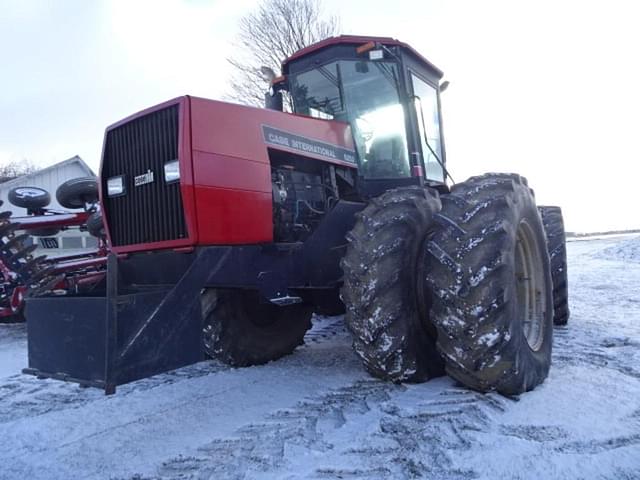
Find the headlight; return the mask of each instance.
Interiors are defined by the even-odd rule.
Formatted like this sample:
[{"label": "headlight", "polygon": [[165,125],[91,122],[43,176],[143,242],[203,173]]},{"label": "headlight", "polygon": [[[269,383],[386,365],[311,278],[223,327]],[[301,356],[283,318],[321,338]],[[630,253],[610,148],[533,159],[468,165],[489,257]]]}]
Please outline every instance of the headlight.
[{"label": "headlight", "polygon": [[168,183],[176,181],[180,179],[180,175],[179,164],[178,160],[174,160],[164,164],[164,174],[165,182]]},{"label": "headlight", "polygon": [[122,195],[125,193],[124,188],[124,176],[115,176],[117,177],[112,177],[107,180],[107,193],[109,197],[112,197]]}]

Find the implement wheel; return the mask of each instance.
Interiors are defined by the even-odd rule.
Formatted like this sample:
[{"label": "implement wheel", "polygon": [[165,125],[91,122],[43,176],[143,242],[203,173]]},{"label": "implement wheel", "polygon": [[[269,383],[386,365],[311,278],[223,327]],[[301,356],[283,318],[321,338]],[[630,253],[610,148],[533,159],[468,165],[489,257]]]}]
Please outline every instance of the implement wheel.
[{"label": "implement wheel", "polygon": [[250,290],[232,290],[208,288],[202,295],[202,308],[204,319],[204,342],[205,352],[211,357],[233,366],[241,367],[266,363],[291,353],[298,346],[302,344],[305,333],[311,326],[312,307],[302,304],[279,306],[268,303],[261,303],[258,293]]},{"label": "implement wheel", "polygon": [[12,205],[28,209],[37,210],[45,207],[50,204],[50,194],[45,190],[38,187],[25,186],[23,187],[16,187],[10,190],[8,194],[8,200]]},{"label": "implement wheel", "polygon": [[353,336],[354,349],[360,357],[369,373],[379,378],[394,381],[422,381],[444,374],[442,362],[435,346],[436,331],[427,318],[427,308],[421,284],[423,245],[434,224],[433,216],[441,208],[437,194],[418,187],[392,189],[375,199],[361,212],[357,214],[357,222],[348,236],[349,245],[342,263],[344,278],[342,297],[346,307],[345,321]]},{"label": "implement wheel", "polygon": [[62,207],[70,209],[79,209],[83,208],[88,204],[95,204],[98,200],[98,185],[96,177],[80,177],[78,178],[70,179],[59,186],[56,192],[56,198],[58,202]]},{"label": "implement wheel", "polygon": [[517,175],[487,174],[454,186],[451,193],[442,197],[442,226],[427,244],[426,269],[427,279],[426,284],[432,295],[432,320],[438,328],[438,347],[445,360],[447,372],[466,386],[481,391],[494,390],[512,396],[532,389],[546,379],[551,363],[553,308],[551,275],[544,231],[532,192],[525,179]]},{"label": "implement wheel", "polygon": [[103,218],[101,212],[93,212],[88,218],[86,224],[87,230],[89,234],[97,238],[105,238],[106,235],[103,222]]}]

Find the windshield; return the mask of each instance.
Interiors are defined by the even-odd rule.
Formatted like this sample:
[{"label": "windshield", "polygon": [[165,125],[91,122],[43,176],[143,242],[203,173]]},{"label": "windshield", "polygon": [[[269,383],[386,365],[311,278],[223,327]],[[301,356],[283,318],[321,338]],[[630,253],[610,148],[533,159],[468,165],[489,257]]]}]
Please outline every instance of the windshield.
[{"label": "windshield", "polygon": [[291,83],[291,93],[294,100],[294,112],[318,118],[339,120],[351,123],[354,138],[360,161],[360,175],[369,178],[397,178],[410,176],[410,167],[408,159],[405,120],[405,113],[399,98],[398,73],[396,64],[391,62],[353,61],[337,61],[294,76]]}]

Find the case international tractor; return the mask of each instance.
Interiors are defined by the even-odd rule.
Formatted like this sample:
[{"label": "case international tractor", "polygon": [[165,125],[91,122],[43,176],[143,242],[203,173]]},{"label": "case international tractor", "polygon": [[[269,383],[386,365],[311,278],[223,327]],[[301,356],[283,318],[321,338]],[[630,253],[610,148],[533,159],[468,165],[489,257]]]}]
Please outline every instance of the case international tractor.
[{"label": "case international tractor", "polygon": [[[546,378],[550,366],[553,323],[565,323],[568,317],[564,232],[558,207],[537,207],[527,180],[516,174],[485,174],[448,187],[440,103],[442,72],[408,45],[390,38],[339,36],[305,48],[282,62],[283,77],[273,78],[264,110],[184,95],[138,113],[106,128],[100,178],[100,199],[110,250],[105,281],[89,294],[38,297],[27,300],[29,367],[25,372],[104,388],[109,394],[120,384],[213,357],[238,367],[264,363],[293,352],[310,328],[312,313],[344,314],[355,350],[371,375],[392,381],[423,381],[446,372],[472,389],[514,394],[532,389]],[[293,113],[281,112],[283,92],[291,99]]]}]

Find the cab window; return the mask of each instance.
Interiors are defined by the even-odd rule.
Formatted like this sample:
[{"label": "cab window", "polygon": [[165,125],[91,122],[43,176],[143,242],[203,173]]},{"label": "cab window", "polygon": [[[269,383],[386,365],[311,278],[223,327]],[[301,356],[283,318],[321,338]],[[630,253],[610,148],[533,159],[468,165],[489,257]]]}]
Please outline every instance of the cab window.
[{"label": "cab window", "polygon": [[426,178],[432,180],[440,182],[444,182],[444,172],[439,160],[442,161],[442,151],[439,115],[437,93],[436,89],[416,76],[412,74],[411,77],[414,95],[414,101],[420,132],[422,150],[426,171]]},{"label": "cab window", "polygon": [[405,111],[399,97],[400,86],[397,66],[394,62],[342,60],[317,67],[312,70],[294,76],[290,86],[294,104],[294,112],[320,118],[350,122],[359,160],[359,175],[368,179],[390,179],[411,177],[406,134]]}]

